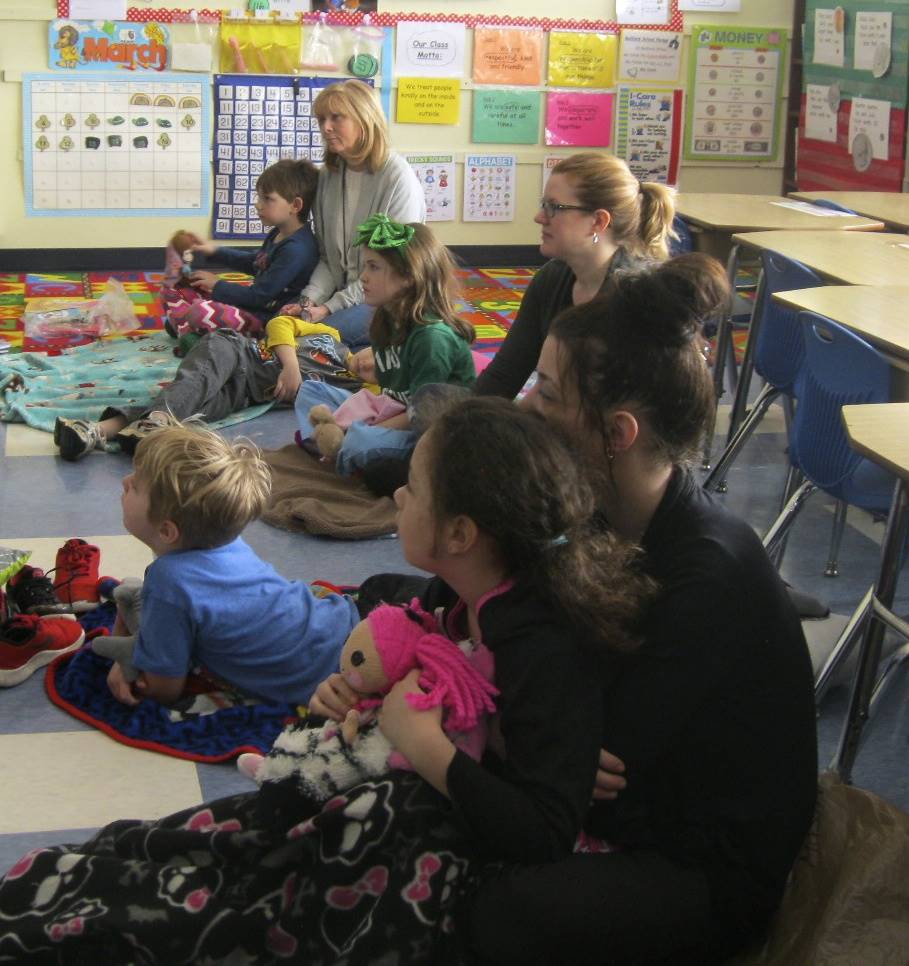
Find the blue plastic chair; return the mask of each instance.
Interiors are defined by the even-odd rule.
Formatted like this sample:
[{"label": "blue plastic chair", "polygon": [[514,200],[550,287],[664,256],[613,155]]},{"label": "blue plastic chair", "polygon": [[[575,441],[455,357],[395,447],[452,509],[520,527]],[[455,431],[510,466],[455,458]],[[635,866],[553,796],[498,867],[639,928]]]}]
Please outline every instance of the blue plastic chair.
[{"label": "blue plastic chair", "polygon": [[676,215],[673,220],[672,228],[676,238],[669,238],[669,247],[670,257],[674,257],[681,254],[692,252],[694,248],[693,240],[690,229],[688,225],[681,216]]},{"label": "blue plastic chair", "polygon": [[798,318],[803,331],[804,362],[798,386],[798,399],[790,434],[790,462],[805,477],[763,539],[767,551],[773,557],[784,542],[798,513],[810,495],[820,489],[844,505],[843,513],[837,512],[827,567],[833,571],[845,523],[845,505],[851,505],[878,514],[887,515],[896,481],[895,477],[875,463],[859,455],[849,444],[841,419],[841,410],[844,405],[886,402],[890,400],[891,366],[879,352],[853,332],[823,316],[803,311]]},{"label": "blue plastic chair", "polygon": [[[753,314],[750,337],[754,341],[753,352],[754,370],[765,380],[765,384],[746,417],[731,435],[723,452],[703,483],[707,489],[725,490],[725,474],[774,401],[783,394],[787,403],[787,416],[791,416],[791,401],[803,362],[802,333],[796,311],[783,306],[772,298],[775,292],[811,288],[823,285],[822,279],[810,269],[800,263],[774,252],[761,252],[762,274]],[[790,478],[782,502],[786,502],[791,484]]]}]

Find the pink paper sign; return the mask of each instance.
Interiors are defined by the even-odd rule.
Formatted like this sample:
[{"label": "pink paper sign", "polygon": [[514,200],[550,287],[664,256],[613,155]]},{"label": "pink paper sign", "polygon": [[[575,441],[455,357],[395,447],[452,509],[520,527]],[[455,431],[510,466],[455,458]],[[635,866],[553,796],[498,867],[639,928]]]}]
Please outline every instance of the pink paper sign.
[{"label": "pink paper sign", "polygon": [[545,129],[545,144],[552,146],[588,146],[605,147],[610,145],[612,135],[613,93],[573,93],[548,93]]}]

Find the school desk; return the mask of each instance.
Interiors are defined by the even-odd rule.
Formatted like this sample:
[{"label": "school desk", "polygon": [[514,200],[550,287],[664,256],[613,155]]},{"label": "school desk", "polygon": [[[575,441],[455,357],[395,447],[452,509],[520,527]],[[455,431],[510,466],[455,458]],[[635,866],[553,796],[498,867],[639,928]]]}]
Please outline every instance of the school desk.
[{"label": "school desk", "polygon": [[899,664],[909,656],[909,644],[904,643],[890,658],[882,674],[877,676],[885,627],[897,632],[905,641],[909,641],[909,625],[891,611],[909,522],[909,403],[888,404],[843,406],[842,416],[849,442],[857,452],[892,472],[897,478],[886,527],[878,572],[874,582],[841,636],[828,663],[842,652],[847,652],[861,635],[858,663],[849,706],[834,764],[843,781],[849,782],[864,726]]},{"label": "school desk", "polygon": [[909,193],[850,191],[816,191],[814,192],[791,192],[789,196],[794,199],[811,202],[822,199],[830,200],[863,215],[882,220],[889,229],[909,230]]}]

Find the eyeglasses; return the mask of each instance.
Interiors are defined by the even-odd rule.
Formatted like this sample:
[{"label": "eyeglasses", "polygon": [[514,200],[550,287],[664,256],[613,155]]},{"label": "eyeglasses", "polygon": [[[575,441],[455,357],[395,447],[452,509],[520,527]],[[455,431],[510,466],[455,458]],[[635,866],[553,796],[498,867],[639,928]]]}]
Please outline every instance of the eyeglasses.
[{"label": "eyeglasses", "polygon": [[539,205],[539,209],[550,219],[554,217],[559,212],[571,210],[576,210],[589,212],[592,210],[584,206],[569,204],[564,204],[548,201],[541,199]]}]

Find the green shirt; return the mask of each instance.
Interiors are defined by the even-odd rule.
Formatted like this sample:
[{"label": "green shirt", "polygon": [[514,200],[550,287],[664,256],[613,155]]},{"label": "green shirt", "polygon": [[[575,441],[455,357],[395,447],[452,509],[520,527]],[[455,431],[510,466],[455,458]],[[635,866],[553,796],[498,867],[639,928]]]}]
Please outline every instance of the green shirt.
[{"label": "green shirt", "polygon": [[410,395],[421,386],[432,383],[444,383],[472,388],[476,380],[475,367],[469,344],[444,322],[436,321],[415,327],[403,344],[374,350],[378,381],[383,392],[405,405],[409,403]]}]

